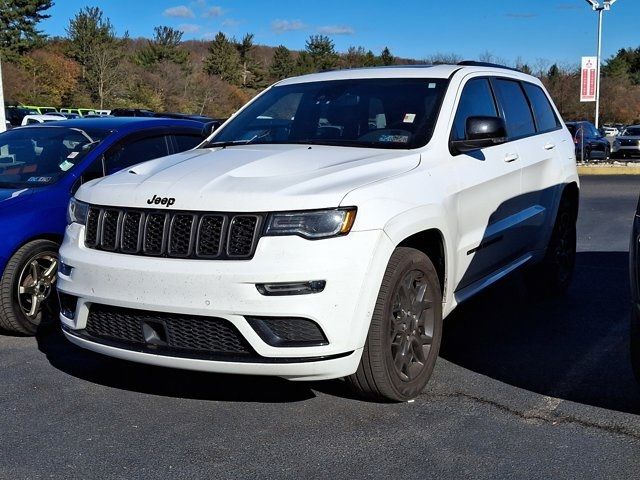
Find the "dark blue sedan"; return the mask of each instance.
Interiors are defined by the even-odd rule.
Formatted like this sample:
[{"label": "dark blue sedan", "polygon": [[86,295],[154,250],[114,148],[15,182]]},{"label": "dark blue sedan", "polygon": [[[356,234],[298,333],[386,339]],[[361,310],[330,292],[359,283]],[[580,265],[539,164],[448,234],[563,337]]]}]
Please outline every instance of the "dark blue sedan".
[{"label": "dark blue sedan", "polygon": [[42,321],[53,317],[46,312],[57,308],[54,290],[58,263],[57,253],[66,225],[66,211],[70,198],[82,183],[117,171],[138,163],[190,149],[200,143],[206,133],[201,122],[159,118],[103,118],[69,120],[14,129],[0,135],[0,329],[21,334],[34,334]]}]

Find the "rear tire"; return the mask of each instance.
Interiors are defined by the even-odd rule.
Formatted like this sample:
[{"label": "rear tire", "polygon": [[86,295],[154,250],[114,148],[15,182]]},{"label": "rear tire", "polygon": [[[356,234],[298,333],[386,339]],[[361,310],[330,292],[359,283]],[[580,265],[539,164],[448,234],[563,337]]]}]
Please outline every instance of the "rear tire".
[{"label": "rear tire", "polygon": [[527,273],[527,281],[535,291],[539,291],[548,296],[559,296],[565,294],[570,285],[575,264],[576,250],[576,233],[577,205],[564,194],[557,212],[556,219],[544,259],[538,264],[531,267]]},{"label": "rear tire", "polygon": [[401,247],[395,250],[390,259],[382,282],[359,367],[355,374],[347,377],[347,381],[360,396],[377,401],[407,401],[419,395],[426,385],[431,375],[438,356],[442,335],[442,295],[437,272],[431,260],[423,253],[416,249]]},{"label": "rear tire", "polygon": [[55,320],[55,313],[57,309],[57,296],[55,290],[58,260],[58,244],[52,241],[40,239],[29,242],[20,248],[9,260],[0,280],[0,328],[10,332],[25,335],[34,335],[40,325],[51,323]]},{"label": "rear tire", "polygon": [[630,355],[633,372],[638,383],[640,383],[640,319],[637,307],[634,303],[631,316],[630,329]]}]

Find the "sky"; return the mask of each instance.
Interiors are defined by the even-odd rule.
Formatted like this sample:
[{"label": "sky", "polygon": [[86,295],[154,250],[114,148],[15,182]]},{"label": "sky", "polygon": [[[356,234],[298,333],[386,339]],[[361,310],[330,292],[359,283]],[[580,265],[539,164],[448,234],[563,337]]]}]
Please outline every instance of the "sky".
[{"label": "sky", "polygon": [[[245,33],[254,33],[254,43],[273,46],[281,45],[300,51],[311,34],[327,34],[334,42],[337,50],[343,52],[350,46],[361,46],[378,54],[386,45],[395,56],[420,60],[437,53],[455,53],[466,59],[476,59],[487,51],[498,59],[513,63],[519,59],[532,66],[544,59],[567,65],[578,64],[582,55],[596,55],[597,15],[584,0],[406,0],[394,2],[387,0],[271,0],[267,1],[189,0],[54,0],[54,5],[48,12],[52,17],[40,23],[41,30],[52,36],[64,36],[70,18],[84,6],[100,6],[120,35],[127,31],[131,37],[152,37],[154,26],[167,25],[184,31],[183,39],[211,39],[219,31],[240,39]],[[603,57],[607,58],[623,47],[639,47],[640,0],[619,0],[603,18]]]}]

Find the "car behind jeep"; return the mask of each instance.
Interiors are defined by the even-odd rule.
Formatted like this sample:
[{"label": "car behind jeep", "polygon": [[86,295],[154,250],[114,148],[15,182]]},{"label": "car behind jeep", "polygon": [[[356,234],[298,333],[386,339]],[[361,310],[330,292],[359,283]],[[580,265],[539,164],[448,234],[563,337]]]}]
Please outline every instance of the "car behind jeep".
[{"label": "car behind jeep", "polygon": [[396,67],[327,72],[283,80],[257,96],[197,149],[151,161],[83,185],[69,205],[69,223],[62,248],[58,283],[63,331],[72,343],[111,356],[154,365],[204,371],[278,376],[294,380],[318,380],[345,377],[359,393],[370,398],[402,401],[418,396],[431,376],[442,339],[442,321],[456,306],[512,272],[526,267],[532,288],[560,294],[569,286],[575,258],[578,185],[573,139],[537,78],[494,65],[466,62],[459,65]]}]

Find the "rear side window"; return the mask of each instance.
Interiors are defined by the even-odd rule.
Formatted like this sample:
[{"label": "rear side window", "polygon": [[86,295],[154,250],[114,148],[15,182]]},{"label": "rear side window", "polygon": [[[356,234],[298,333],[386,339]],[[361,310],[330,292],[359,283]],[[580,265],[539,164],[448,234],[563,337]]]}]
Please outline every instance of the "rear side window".
[{"label": "rear side window", "polygon": [[543,90],[534,84],[524,83],[523,85],[534,112],[537,126],[539,132],[543,132],[553,130],[559,126],[559,122],[547,97]]},{"label": "rear side window", "polygon": [[461,140],[465,139],[466,119],[471,116],[497,116],[496,108],[490,86],[487,79],[473,79],[466,84],[463,90],[458,106],[453,126],[452,140]]},{"label": "rear side window", "polygon": [[166,136],[162,135],[159,136],[149,137],[137,140],[118,148],[106,157],[106,173],[110,174],[139,163],[168,155]]},{"label": "rear side window", "polygon": [[195,147],[203,141],[203,137],[198,135],[174,135],[177,151],[178,152],[186,151]]},{"label": "rear side window", "polygon": [[494,85],[497,98],[503,111],[508,132],[509,138],[516,138],[534,134],[536,130],[530,107],[519,82],[505,79],[493,79]]}]

